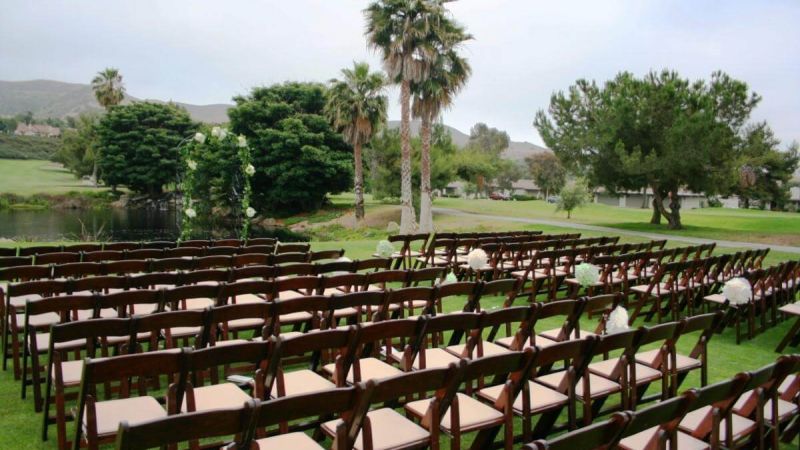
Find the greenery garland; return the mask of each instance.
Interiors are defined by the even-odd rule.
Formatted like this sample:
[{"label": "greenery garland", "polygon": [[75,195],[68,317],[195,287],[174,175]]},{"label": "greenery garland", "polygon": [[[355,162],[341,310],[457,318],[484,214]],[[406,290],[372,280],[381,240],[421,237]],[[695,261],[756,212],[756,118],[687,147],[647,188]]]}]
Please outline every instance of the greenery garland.
[{"label": "greenery garland", "polygon": [[208,218],[227,209],[240,221],[240,239],[247,239],[250,229],[250,221],[257,214],[251,205],[252,188],[251,179],[255,172],[250,149],[244,136],[236,137],[221,127],[213,127],[209,136],[199,131],[179,148],[183,165],[183,173],[180,184],[183,195],[183,216],[181,234],[181,240],[192,238],[197,217],[201,215]]}]

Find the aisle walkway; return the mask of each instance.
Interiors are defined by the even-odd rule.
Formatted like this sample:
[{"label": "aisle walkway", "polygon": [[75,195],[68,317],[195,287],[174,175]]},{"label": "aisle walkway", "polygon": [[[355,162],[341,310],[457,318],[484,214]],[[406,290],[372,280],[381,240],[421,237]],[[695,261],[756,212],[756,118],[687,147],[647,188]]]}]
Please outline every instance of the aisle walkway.
[{"label": "aisle walkway", "polygon": [[751,248],[755,249],[769,247],[774,251],[800,254],[800,247],[770,244],[723,240],[692,237],[656,233],[633,231],[609,227],[545,219],[524,218],[473,213],[447,208],[439,208],[433,207],[433,213],[437,214],[494,221],[499,221],[546,225],[607,233],[640,237],[652,240],[661,240],[665,239],[695,244],[703,244],[715,242],[721,247],[744,248]]}]

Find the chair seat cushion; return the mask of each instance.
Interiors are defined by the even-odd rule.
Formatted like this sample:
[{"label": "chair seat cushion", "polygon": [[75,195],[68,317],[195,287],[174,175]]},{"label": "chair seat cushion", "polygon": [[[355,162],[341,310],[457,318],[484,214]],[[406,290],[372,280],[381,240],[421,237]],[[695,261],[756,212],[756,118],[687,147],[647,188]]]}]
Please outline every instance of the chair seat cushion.
[{"label": "chair seat cushion", "polygon": [[[622,390],[620,384],[603,377],[590,373],[589,376],[590,396],[593,398],[606,396]],[[553,389],[558,389],[565,377],[567,372],[561,371],[537,377],[536,381]],[[583,396],[583,380],[579,380],[575,388],[575,392],[578,397]]]},{"label": "chair seat cushion", "polygon": [[236,319],[228,321],[227,325],[230,330],[251,329],[251,328],[262,327],[264,324],[264,320],[260,318],[243,318],[241,319]]},{"label": "chair seat cushion", "polygon": [[[76,386],[80,385],[83,367],[83,360],[73,360],[69,361],[62,361],[61,366],[63,384],[65,387],[72,386]],[[55,364],[51,368],[51,376],[55,381]]]},{"label": "chair seat cushion", "polygon": [[[701,429],[703,425],[703,421],[710,412],[712,407],[710,406],[705,406],[687,413],[681,421],[679,427],[680,429],[689,434],[693,434]],[[756,428],[756,423],[749,419],[735,414],[730,415],[733,440],[735,440],[752,432]],[[727,426],[727,417],[720,424],[720,430],[725,430]]]},{"label": "chair seat cushion", "polygon": [[[335,384],[329,380],[309,369],[303,369],[284,373],[284,384],[285,396],[304,394],[313,392],[328,390],[336,388]],[[271,395],[274,398],[278,397],[277,379],[272,386]]]},{"label": "chair seat cushion", "polygon": [[[503,414],[496,409],[469,396],[459,392],[456,397],[458,402],[460,431],[465,432],[479,429],[502,422],[504,418]],[[432,400],[430,399],[424,399],[406,403],[405,408],[418,418],[423,417],[427,411]],[[441,421],[441,427],[448,432],[452,430],[451,417],[451,410],[448,410],[444,415]]]},{"label": "chair seat cushion", "polygon": [[[142,396],[98,402],[95,405],[97,424],[97,432],[100,437],[116,434],[120,422],[125,420],[131,425],[135,425],[139,423],[168,416],[166,412],[161,406],[155,398],[148,396]],[[87,423],[86,414],[84,411],[83,424],[85,434]]]},{"label": "chair seat cushion", "polygon": [[[390,408],[382,408],[368,413],[372,431],[372,449],[377,450],[387,450],[401,448],[412,448],[424,446],[430,439],[429,432]],[[340,419],[336,419],[322,424],[322,429],[330,436],[334,435]],[[362,435],[360,431],[352,448],[359,450],[364,449]]]},{"label": "chair seat cushion", "polygon": [[215,305],[215,300],[207,298],[192,298],[180,301],[180,307],[189,310],[202,310]]},{"label": "chair seat cushion", "polygon": [[[702,363],[700,360],[679,354],[676,354],[676,367],[679,372],[701,367]],[[635,356],[636,361],[648,366],[653,367],[654,365],[654,361],[657,361],[660,350],[658,349],[637,353]]]},{"label": "chair seat cushion", "polygon": [[[509,349],[493,342],[484,340],[480,342],[481,352],[479,355],[478,346],[475,347],[472,352],[471,358],[475,358],[487,356],[492,356],[510,353]],[[452,354],[458,356],[464,355],[466,344],[458,344],[447,347],[446,350]]]},{"label": "chair seat cushion", "polygon": [[[359,360],[360,372],[361,377],[359,381],[363,381],[371,379],[376,379],[385,378],[401,374],[401,370],[387,363],[376,358],[364,358]],[[335,370],[335,363],[331,363],[324,366],[323,369],[328,373],[333,374]],[[352,384],[354,379],[354,367],[351,368],[347,375],[346,381]]]},{"label": "chair seat cushion", "polygon": [[[38,300],[42,298],[42,296],[37,294],[30,294],[28,295],[15,296],[10,298],[10,305],[15,308],[24,308],[27,301],[29,300],[33,301]],[[7,293],[7,288],[3,290]]]},{"label": "chair seat cushion", "polygon": [[423,368],[421,361],[421,352],[417,354],[412,364],[412,366],[415,370],[437,368],[445,368],[451,363],[459,361],[460,357],[454,355],[445,349],[439,348],[425,349],[425,363]]},{"label": "chair seat cushion", "polygon": [[[541,384],[530,381],[528,381],[528,386],[530,394],[531,413],[536,413],[548,410],[556,407],[560,407],[568,403],[569,397]],[[482,398],[494,403],[503,393],[504,385],[498,385],[480,390],[477,395]],[[516,414],[523,415],[523,393],[521,392],[514,401],[513,408]]]},{"label": "chair seat cushion", "polygon": [[[59,314],[55,312],[50,312],[48,313],[38,314],[29,316],[29,325],[30,325],[36,328],[40,328],[49,327],[51,325],[59,323],[61,319]],[[19,329],[23,329],[24,326],[25,314],[16,314],[16,322]]]},{"label": "chair seat cushion", "polygon": [[[651,448],[648,444],[654,443],[660,427],[656,426],[638,433],[634,434],[623,439],[619,443],[619,448],[626,450],[644,450]],[[678,431],[677,435],[678,447],[681,450],[705,450],[711,448],[708,444],[685,433]]]},{"label": "chair seat cushion", "polygon": [[[78,339],[55,343],[54,348],[59,350],[74,349],[83,347],[86,343],[86,339]],[[48,353],[50,338],[50,333],[36,333],[36,344],[37,348],[40,353]]]},{"label": "chair seat cushion", "polygon": [[267,438],[259,439],[255,441],[259,449],[270,450],[324,450],[324,448],[306,434],[301,432],[295,432],[291,433],[278,435]]},{"label": "chair seat cushion", "polygon": [[[548,330],[539,333],[539,336],[555,341],[559,340],[558,338],[562,331],[562,328],[556,328]],[[573,330],[568,339],[571,340],[582,338],[585,338],[589,336],[595,336],[595,333],[590,332],[583,330]]]},{"label": "chair seat cushion", "polygon": [[[198,387],[193,389],[195,398],[195,411],[205,411],[219,409],[235,408],[240,407],[250,399],[250,396],[233,383],[220,383],[220,384]],[[181,409],[182,412],[187,412],[187,398],[185,395]]]}]

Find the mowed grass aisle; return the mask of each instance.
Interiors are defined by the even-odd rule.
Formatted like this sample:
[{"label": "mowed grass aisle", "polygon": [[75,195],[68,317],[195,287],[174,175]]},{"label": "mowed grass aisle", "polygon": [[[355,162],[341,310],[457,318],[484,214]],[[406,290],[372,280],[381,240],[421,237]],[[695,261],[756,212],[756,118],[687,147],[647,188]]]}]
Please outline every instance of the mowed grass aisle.
[{"label": "mowed grass aisle", "polygon": [[[773,352],[779,341],[785,334],[791,325],[791,321],[786,321],[749,341],[745,341],[740,345],[735,345],[735,337],[733,329],[726,330],[723,334],[714,336],[709,345],[709,381],[714,382],[727,378],[738,372],[757,368],[773,362],[778,355]],[[55,430],[51,427],[50,434],[51,440],[47,442],[40,441],[41,427],[41,416],[34,413],[31,399],[24,401],[20,399],[20,383],[14,380],[10,371],[0,373],[0,415],[3,419],[3,426],[0,430],[0,449],[55,449],[56,445],[54,440]],[[338,248],[344,248],[350,258],[367,258],[375,249],[375,240],[360,240],[358,241],[314,242],[312,248],[316,250]],[[687,355],[697,340],[697,335],[688,335],[679,340],[679,351]],[[699,373],[693,373],[682,385],[681,390],[700,385]],[[502,303],[502,299],[497,298],[482,302],[485,308],[498,308]],[[558,320],[551,323],[540,323],[539,329],[559,326]],[[445,307],[449,310],[460,309],[462,305],[450,304]],[[778,255],[772,255],[769,262],[773,263],[783,259]],[[471,436],[467,436],[466,442],[471,441]],[[636,325],[643,325],[644,321],[639,321]],[[789,352],[798,350],[789,348]],[[72,425],[68,427],[72,434]],[[613,397],[610,402],[617,401]]]}]

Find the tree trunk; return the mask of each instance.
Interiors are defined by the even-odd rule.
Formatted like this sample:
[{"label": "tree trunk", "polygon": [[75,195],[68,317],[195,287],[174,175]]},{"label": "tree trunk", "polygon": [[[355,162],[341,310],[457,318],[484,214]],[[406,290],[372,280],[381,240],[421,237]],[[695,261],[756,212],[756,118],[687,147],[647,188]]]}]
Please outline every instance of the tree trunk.
[{"label": "tree trunk", "polygon": [[680,215],[680,207],[681,209],[680,200],[677,191],[673,191],[669,193],[670,197],[670,212],[666,215],[669,223],[669,228],[675,230],[682,229],[682,225]]},{"label": "tree trunk", "polygon": [[420,169],[421,173],[420,188],[421,193],[420,202],[420,208],[419,231],[423,233],[431,233],[433,229],[432,202],[431,181],[431,161],[430,157],[431,139],[431,118],[429,114],[423,114],[420,131],[421,141],[421,165]]},{"label": "tree trunk", "polygon": [[745,209],[749,209],[750,207],[750,202],[749,198],[745,197],[743,197],[743,208]]},{"label": "tree trunk", "polygon": [[354,181],[355,203],[355,210],[356,226],[362,226],[365,214],[364,206],[363,185],[362,149],[361,143],[356,143],[354,146]]},{"label": "tree trunk", "polygon": [[660,225],[661,223],[662,212],[664,209],[663,204],[663,200],[659,191],[655,186],[650,187],[653,191],[653,199],[652,201],[653,213],[651,217],[650,223],[656,225]]},{"label": "tree trunk", "polygon": [[410,82],[405,80],[401,84],[401,195],[401,213],[400,234],[410,234],[414,231],[415,225],[415,212],[413,207],[412,190],[411,146],[410,141]]},{"label": "tree trunk", "polygon": [[91,176],[94,187],[98,187],[98,177],[97,179],[98,173],[98,166],[96,158],[93,164],[93,169],[92,174]]}]

